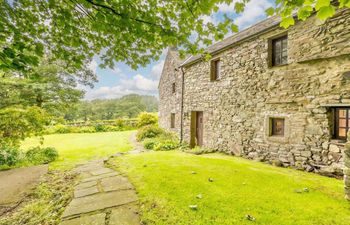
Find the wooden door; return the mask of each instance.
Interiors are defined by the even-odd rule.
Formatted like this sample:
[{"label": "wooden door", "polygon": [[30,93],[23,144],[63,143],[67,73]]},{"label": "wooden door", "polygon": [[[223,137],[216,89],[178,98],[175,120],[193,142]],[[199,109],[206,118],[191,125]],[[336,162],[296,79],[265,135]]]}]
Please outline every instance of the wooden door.
[{"label": "wooden door", "polygon": [[197,112],[196,119],[196,140],[197,140],[196,142],[198,146],[202,146],[203,144],[203,112]]}]

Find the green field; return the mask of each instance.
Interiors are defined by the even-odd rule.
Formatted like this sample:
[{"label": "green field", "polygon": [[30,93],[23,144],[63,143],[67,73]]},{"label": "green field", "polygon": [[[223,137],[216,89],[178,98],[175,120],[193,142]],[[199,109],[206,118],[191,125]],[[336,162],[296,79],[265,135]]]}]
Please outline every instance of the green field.
[{"label": "green field", "polygon": [[[228,224],[303,225],[350,224],[350,204],[344,199],[343,184],[341,180],[324,177],[314,174],[283,168],[276,167],[235,157],[216,154],[198,156],[174,151],[172,152],[152,152],[135,155],[128,155],[114,159],[112,163],[115,168],[126,173],[138,192],[141,204],[141,216],[145,224],[182,224],[186,225],[205,224]],[[198,205],[197,210],[190,209],[189,205]],[[209,178],[213,178],[213,182],[208,182]],[[251,215],[251,220],[247,219],[247,215]],[[197,195],[202,195],[202,198],[197,198]]]},{"label": "green field", "polygon": [[[50,169],[71,169],[78,163],[93,159],[100,159],[114,154],[118,152],[124,152],[132,149],[129,138],[133,131],[127,131],[123,132],[111,132],[75,134],[56,134],[44,136],[44,147],[54,147],[58,150],[59,154],[58,160],[50,164]],[[36,137],[25,140],[22,146],[23,149],[26,149],[40,145],[40,139]]]}]

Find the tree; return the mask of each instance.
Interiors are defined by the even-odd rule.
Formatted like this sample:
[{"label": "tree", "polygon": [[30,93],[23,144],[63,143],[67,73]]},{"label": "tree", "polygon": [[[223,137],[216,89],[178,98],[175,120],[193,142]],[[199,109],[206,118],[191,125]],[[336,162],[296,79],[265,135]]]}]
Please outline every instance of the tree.
[{"label": "tree", "polygon": [[35,135],[40,133],[44,126],[48,123],[49,118],[45,111],[39,108],[40,107],[32,107],[23,108],[19,107],[11,107],[4,109],[0,109],[0,149],[3,149],[5,147],[17,147],[20,141],[31,135]]},{"label": "tree", "polygon": [[[230,31],[237,32],[237,27],[234,23],[234,14],[243,12],[246,4],[250,0],[240,0],[235,3],[234,12],[224,13],[222,22],[214,24],[203,19],[219,10],[218,5],[223,3],[230,4],[233,0],[194,0],[178,1],[140,0],[68,0],[64,1],[52,0],[0,0],[0,70],[27,70],[39,64],[39,58],[45,54],[51,54],[55,60],[59,59],[65,61],[72,68],[77,70],[87,63],[96,54],[100,55],[103,62],[102,66],[113,67],[115,61],[123,61],[135,68],[139,65],[145,65],[153,59],[158,59],[163,49],[169,46],[178,46],[183,56],[185,52],[191,54],[203,53],[205,49],[197,47],[201,45],[206,46],[212,44],[213,39],[217,41],[223,38]],[[283,18],[281,25],[287,27],[294,24],[293,12],[297,12],[298,19],[305,20],[315,11],[320,19],[326,19],[332,16],[338,8],[350,7],[350,0],[340,0],[336,1],[326,0],[275,0],[276,7],[267,10],[267,15],[278,14]]]},{"label": "tree", "polygon": [[56,115],[68,108],[73,104],[78,102],[83,95],[83,91],[79,90],[76,88],[78,84],[92,85],[92,82],[96,79],[95,75],[89,69],[85,68],[78,72],[73,74],[69,73],[66,67],[59,62],[49,63],[45,60],[44,60],[30,72],[28,71],[22,75],[21,73],[12,72],[4,73],[0,82],[0,108],[13,107],[18,106],[27,107],[36,106],[46,110],[49,114]]},{"label": "tree", "polygon": [[281,16],[282,20],[281,25],[282,27],[287,28],[295,24],[296,19],[304,21],[308,18],[313,14],[316,13],[318,18],[322,20],[326,20],[334,15],[337,9],[350,8],[350,0],[275,0],[276,4],[276,8],[270,8],[266,10],[267,14],[270,15],[276,14]]},{"label": "tree", "polygon": [[152,96],[143,96],[135,94],[131,94],[122,97],[118,99],[106,99],[104,100],[100,99],[89,101],[83,101],[77,104],[76,107],[71,107],[64,116],[70,120],[107,120],[127,117],[130,118],[135,118],[139,113],[144,112],[156,112],[158,109],[158,101],[156,97]]}]

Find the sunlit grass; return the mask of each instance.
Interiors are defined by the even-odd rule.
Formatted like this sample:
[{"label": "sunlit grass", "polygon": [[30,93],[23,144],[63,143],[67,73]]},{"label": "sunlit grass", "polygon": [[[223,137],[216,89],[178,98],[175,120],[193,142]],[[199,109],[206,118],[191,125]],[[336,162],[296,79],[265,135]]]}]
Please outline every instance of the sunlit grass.
[{"label": "sunlit grass", "polygon": [[[124,132],[111,132],[91,133],[77,134],[79,133],[69,134],[56,134],[44,136],[44,141],[43,145],[46,147],[55,147],[59,153],[59,159],[50,164],[50,169],[70,169],[79,163],[94,159],[100,159],[109,156],[118,152],[123,152],[131,150],[132,146],[129,142],[129,137],[133,131],[126,131]],[[40,145],[40,138],[36,137],[25,140],[22,146],[23,149]]]},{"label": "sunlit grass", "polygon": [[[151,152],[137,155],[128,155],[115,159],[114,163],[118,169],[126,173],[136,188],[141,202],[142,219],[147,224],[252,224],[277,225],[346,224],[350,224],[350,204],[344,200],[343,181],[314,174],[284,168],[280,168],[256,162],[230,156],[215,154],[199,156],[178,152]],[[198,210],[190,209],[188,205],[198,205]],[[250,214],[256,221],[250,221],[245,217]],[[208,182],[209,178],[213,178],[214,182]],[[195,198],[201,193],[202,198]]]}]

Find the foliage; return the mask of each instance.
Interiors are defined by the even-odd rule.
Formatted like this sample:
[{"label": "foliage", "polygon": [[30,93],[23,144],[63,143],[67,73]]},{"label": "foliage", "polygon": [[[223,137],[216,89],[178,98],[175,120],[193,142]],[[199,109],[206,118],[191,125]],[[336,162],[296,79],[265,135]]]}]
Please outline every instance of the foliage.
[{"label": "foliage", "polygon": [[82,83],[89,82],[85,79],[91,78],[87,73],[79,72],[72,74],[68,72],[66,68],[58,64],[50,63],[47,65],[40,65],[31,71],[28,71],[24,74],[13,72],[4,73],[0,78],[0,138],[0,145],[4,142],[14,145],[18,145],[21,140],[31,135],[37,135],[52,118],[60,115],[68,108],[82,97],[82,91],[76,89],[77,80],[82,79]]},{"label": "foliage", "polygon": [[158,100],[153,96],[146,96],[134,94],[130,94],[122,97],[118,99],[98,99],[90,101],[83,101],[78,104],[70,109],[64,116],[66,120],[71,121],[87,121],[108,120],[112,120],[124,118],[135,118],[142,112],[157,112],[158,108]]},{"label": "foliage", "polygon": [[142,139],[143,138],[138,138],[139,136],[136,137],[141,140],[145,149],[153,150],[158,151],[165,151],[177,149],[180,145],[179,140],[176,134],[174,133],[168,132],[160,128],[154,132],[154,127],[146,127],[149,128],[145,130],[144,134],[139,135],[143,137],[147,136],[145,139],[144,137],[142,142]]},{"label": "foliage", "polygon": [[58,157],[58,153],[56,149],[51,147],[42,148],[40,147],[33,147],[24,152],[17,147],[11,146],[2,146],[0,149],[0,170],[27,166],[44,164],[49,163],[55,161]]},{"label": "foliage", "polygon": [[104,158],[112,155],[118,152],[125,152],[132,149],[129,138],[133,131],[123,131],[121,132],[113,132],[91,133],[85,133],[57,134],[47,135],[43,137],[43,141],[37,137],[26,139],[22,144],[21,148],[25,150],[38,146],[42,142],[42,148],[49,147],[53,147],[58,150],[59,155],[58,159],[50,164],[50,169],[62,169],[64,170],[71,169],[78,164],[91,160]]},{"label": "foliage", "polygon": [[131,120],[117,119],[119,120],[101,121],[97,121],[86,123],[81,123],[76,125],[74,124],[58,124],[50,126],[49,126],[42,132],[45,134],[56,134],[77,133],[89,133],[104,132],[123,131],[132,130],[136,129],[136,126],[135,126],[133,121]]},{"label": "foliage", "polygon": [[34,148],[30,148],[26,153],[26,160],[27,160],[35,165],[39,164],[43,164],[48,163],[55,161],[58,157],[58,152],[55,148],[51,147],[47,147],[43,148],[39,147],[32,147]]},{"label": "foliage", "polygon": [[146,126],[139,129],[136,136],[137,140],[138,141],[142,141],[147,138],[154,138],[165,132],[163,129],[158,127],[159,126],[153,125],[148,125],[150,126]]},{"label": "foliage", "polygon": [[[199,156],[178,151],[169,151],[167,152],[152,152],[145,154],[126,155],[114,159],[115,167],[129,178],[137,190],[141,207],[141,221],[146,224],[178,224],[180,220],[182,224],[218,224],[222,225],[237,224],[302,225],[317,224],[348,224],[349,218],[349,204],[344,198],[343,181],[291,169],[277,167],[241,158],[218,154],[203,155]],[[257,219],[253,222],[247,219],[245,215],[250,215]],[[190,209],[188,205],[197,205],[198,209],[194,211]],[[297,192],[307,187],[309,192]],[[212,178],[213,182],[209,182],[208,178]]]},{"label": "foliage", "polygon": [[20,156],[20,152],[18,149],[18,148],[11,146],[3,146],[1,147],[0,148],[0,166],[2,166],[6,168],[9,167],[14,166],[19,160]]},{"label": "foliage", "polygon": [[295,24],[295,20],[296,18],[303,21],[310,17],[314,12],[316,13],[318,18],[322,20],[326,20],[334,15],[337,9],[350,8],[350,1],[348,0],[330,1],[332,0],[305,0],[301,1],[279,0],[275,0],[276,4],[276,7],[267,9],[266,11],[268,15],[273,15],[274,13],[280,15],[282,18],[281,27],[287,28]]},{"label": "foliage", "polygon": [[157,151],[165,151],[177,149],[179,145],[177,144],[179,143],[169,139],[164,140],[160,139],[159,143],[158,143],[154,146],[154,150]]},{"label": "foliage", "polygon": [[[233,2],[228,0],[182,1],[164,1],[152,0],[144,1],[138,0],[112,1],[81,0],[65,2],[60,1],[16,0],[12,1],[2,0],[0,6],[0,33],[0,70],[27,70],[38,65],[41,57],[45,54],[52,55],[53,60],[63,60],[72,68],[79,69],[89,61],[93,55],[100,55],[103,62],[102,66],[113,67],[115,62],[123,61],[134,68],[140,65],[146,65],[152,60],[157,60],[161,54],[163,49],[169,46],[179,46],[183,57],[186,53],[191,54],[204,53],[204,49],[197,46],[207,46],[221,39],[229,32],[237,32],[238,28],[234,23],[234,18],[245,10],[245,6],[250,0],[235,1],[233,9],[222,13],[223,21],[216,24],[212,21],[208,21],[204,18],[217,12],[223,3],[229,4]],[[268,15],[275,13],[283,18],[281,25],[287,27],[294,24],[293,12],[297,12],[298,19],[305,20],[315,11],[320,19],[326,19],[334,15],[336,9],[350,7],[350,0],[340,0],[334,5],[331,0],[275,0],[276,6],[267,10]]]},{"label": "foliage", "polygon": [[154,148],[158,143],[157,139],[153,138],[146,138],[142,143],[144,148],[149,150],[153,150]]},{"label": "foliage", "polygon": [[18,146],[19,142],[28,136],[33,135],[40,133],[44,126],[48,121],[48,117],[45,111],[35,106],[33,107],[24,108],[16,107],[18,108],[13,107],[7,108],[0,110],[0,146]]},{"label": "foliage", "polygon": [[[123,61],[135,69],[139,65],[146,65],[153,59],[158,60],[163,49],[169,46],[180,46],[189,53],[198,52],[198,43],[211,44],[213,38],[217,41],[230,31],[236,32],[238,27],[233,25],[228,13],[216,27],[213,22],[207,21],[203,18],[218,10],[217,4],[228,1],[226,0],[187,1],[164,1],[152,0],[144,1],[138,0],[112,1],[81,0],[65,2],[59,1],[17,0],[11,1],[2,0],[0,6],[0,29],[4,31],[0,36],[1,55],[0,68],[5,69],[24,70],[28,67],[37,65],[40,57],[45,53],[50,54],[56,60],[63,60],[69,63],[72,67],[79,68],[94,55],[100,55],[104,66],[113,67],[115,62]],[[190,40],[196,32],[195,41]]]},{"label": "foliage", "polygon": [[55,171],[51,171],[50,173],[44,176],[44,178],[31,194],[25,197],[20,205],[13,210],[11,212],[1,216],[0,221],[0,225],[19,224],[59,224],[61,220],[61,217],[67,204],[73,199],[73,191],[76,179],[76,175],[67,172]]},{"label": "foliage", "polygon": [[138,122],[137,123],[138,127],[142,127],[150,125],[156,125],[158,122],[158,118],[157,114],[153,113],[152,113],[143,112],[139,114],[137,118]]}]

